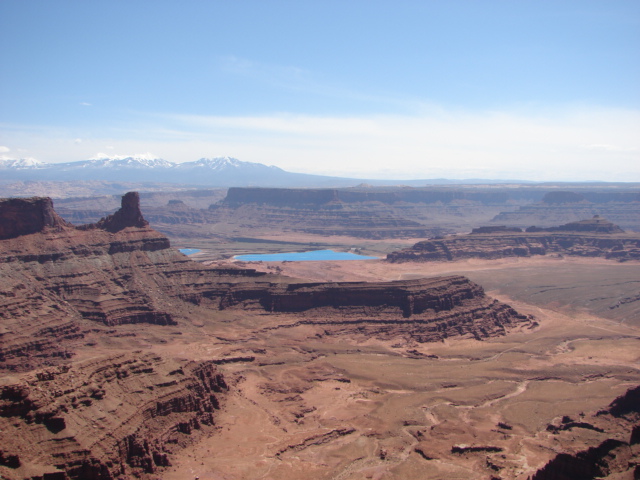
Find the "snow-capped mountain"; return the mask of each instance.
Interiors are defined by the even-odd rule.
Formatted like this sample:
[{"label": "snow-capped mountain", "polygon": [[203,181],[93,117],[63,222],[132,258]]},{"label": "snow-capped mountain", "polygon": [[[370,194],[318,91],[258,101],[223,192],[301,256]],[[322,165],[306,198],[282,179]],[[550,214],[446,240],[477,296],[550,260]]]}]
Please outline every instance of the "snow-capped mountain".
[{"label": "snow-capped mountain", "polygon": [[255,170],[266,171],[278,171],[283,172],[285,171],[275,166],[268,166],[258,163],[242,161],[232,157],[216,157],[214,158],[202,158],[193,162],[187,162],[175,165],[177,169],[191,169],[196,168],[209,170],[213,172],[231,172]]},{"label": "snow-capped mountain", "polygon": [[110,156],[102,154],[98,154],[97,156],[86,161],[84,168],[89,167],[112,168],[171,168],[177,165],[172,162],[157,157],[149,153],[143,154],[128,156]]},{"label": "snow-capped mountain", "polygon": [[251,162],[246,162],[230,157],[202,158],[193,162],[175,163],[159,158],[151,154],[133,155],[111,155],[99,154],[91,159],[64,163],[47,163],[32,161],[33,168],[27,168],[26,160],[19,162],[12,160],[0,164],[0,180],[83,181],[95,180],[125,182],[136,182],[173,183],[219,187],[238,186],[280,186],[297,185],[296,178],[306,178],[310,176],[287,172],[277,167]]},{"label": "snow-capped mountain", "polygon": [[37,160],[33,158],[25,158],[19,159],[11,158],[0,156],[0,169],[14,169],[18,170],[29,169],[33,169],[46,167],[48,164]]}]

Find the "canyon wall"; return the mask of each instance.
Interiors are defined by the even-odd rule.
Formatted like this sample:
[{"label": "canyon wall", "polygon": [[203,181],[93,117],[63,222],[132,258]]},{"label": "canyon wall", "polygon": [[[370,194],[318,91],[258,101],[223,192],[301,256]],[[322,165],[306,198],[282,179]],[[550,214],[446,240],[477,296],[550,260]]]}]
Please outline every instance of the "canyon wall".
[{"label": "canyon wall", "polygon": [[211,362],[194,362],[178,361],[140,352],[103,356],[69,366],[63,366],[34,371],[17,381],[6,378],[0,388],[0,426],[4,440],[0,450],[0,475],[8,479],[41,479],[114,480],[118,478],[157,478],[146,476],[170,465],[170,454],[189,444],[202,433],[211,433],[215,420],[215,411],[220,408],[227,386],[223,377]]},{"label": "canyon wall", "polygon": [[624,394],[616,399],[606,408],[578,422],[568,418],[561,419],[558,425],[550,425],[548,429],[561,438],[556,438],[556,444],[564,442],[571,446],[572,431],[576,429],[588,429],[600,434],[591,441],[591,445],[586,448],[573,452],[568,447],[566,452],[559,453],[542,467],[533,475],[532,480],[563,480],[607,478],[624,478],[635,479],[640,477],[640,386],[631,388]]},{"label": "canyon wall", "polygon": [[441,341],[449,337],[469,337],[481,339],[505,334],[508,328],[518,326],[534,327],[536,323],[531,317],[519,314],[510,306],[487,297],[480,286],[461,276],[451,276],[426,279],[375,283],[355,282],[284,284],[264,286],[259,283],[248,285],[239,283],[230,288],[220,302],[220,309],[234,309],[267,311],[277,318],[270,321],[265,330],[311,326],[316,329],[316,335],[346,335],[359,337],[425,342]]},{"label": "canyon wall", "polygon": [[413,246],[387,255],[387,261],[394,262],[417,261],[448,261],[471,258],[494,259],[508,257],[526,257],[551,254],[590,257],[600,257],[622,261],[640,259],[640,236],[636,234],[626,234],[616,226],[599,218],[546,229],[531,227],[525,232],[508,231],[505,227],[487,227],[486,230],[478,229],[471,234],[451,236],[418,242]]},{"label": "canyon wall", "polygon": [[[120,211],[94,224],[74,227],[59,219],[50,208],[52,201],[45,199],[11,201],[0,204],[0,225],[13,224],[12,237],[0,240],[0,275],[3,279],[0,291],[0,368],[23,371],[40,366],[64,362],[72,356],[75,346],[94,341],[93,337],[104,338],[101,334],[121,325],[142,323],[163,326],[175,325],[180,321],[189,323],[184,303],[200,302],[203,297],[220,296],[221,284],[264,275],[253,270],[228,268],[222,269],[206,268],[171,248],[167,238],[150,228],[140,213],[136,195],[125,195]],[[22,218],[23,222],[12,223],[15,216]]]}]

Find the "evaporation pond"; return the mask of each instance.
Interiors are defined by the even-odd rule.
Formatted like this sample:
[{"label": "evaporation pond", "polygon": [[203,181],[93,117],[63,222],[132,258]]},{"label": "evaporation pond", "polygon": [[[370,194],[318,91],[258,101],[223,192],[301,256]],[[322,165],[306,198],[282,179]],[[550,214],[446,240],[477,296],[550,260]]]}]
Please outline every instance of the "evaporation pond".
[{"label": "evaporation pond", "polygon": [[256,254],[238,255],[233,258],[243,261],[319,261],[352,260],[362,260],[377,259],[378,257],[358,255],[350,252],[336,252],[332,250],[318,250],[314,251],[267,254]]},{"label": "evaporation pond", "polygon": [[183,248],[178,250],[185,255],[191,255],[197,253],[201,251],[200,249],[187,248]]}]

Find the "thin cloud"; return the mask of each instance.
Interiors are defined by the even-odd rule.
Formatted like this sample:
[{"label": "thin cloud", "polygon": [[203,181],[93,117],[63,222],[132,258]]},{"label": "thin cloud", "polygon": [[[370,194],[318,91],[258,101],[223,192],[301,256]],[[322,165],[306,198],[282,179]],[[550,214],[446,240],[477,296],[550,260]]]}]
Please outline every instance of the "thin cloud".
[{"label": "thin cloud", "polygon": [[0,153],[6,153],[10,151],[10,148],[9,148],[5,146],[0,146]]},{"label": "thin cloud", "polygon": [[83,106],[92,106],[92,104],[87,102],[80,102],[80,105]]},{"label": "thin cloud", "polygon": [[256,82],[287,90],[326,97],[385,105],[392,105],[403,110],[410,111],[425,108],[425,102],[415,98],[409,98],[383,94],[367,92],[365,87],[359,88],[349,88],[325,78],[320,78],[316,72],[292,65],[282,65],[265,63],[230,55],[219,58],[219,68],[224,73],[250,78]]}]

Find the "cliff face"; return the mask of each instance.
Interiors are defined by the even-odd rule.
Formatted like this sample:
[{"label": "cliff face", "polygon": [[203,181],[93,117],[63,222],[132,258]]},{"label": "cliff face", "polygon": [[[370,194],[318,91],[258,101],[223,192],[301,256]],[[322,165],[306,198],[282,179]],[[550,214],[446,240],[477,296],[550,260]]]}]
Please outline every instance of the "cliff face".
[{"label": "cliff face", "polygon": [[570,419],[561,420],[559,425],[550,425],[548,431],[554,432],[556,444],[573,440],[568,438],[572,430],[578,428],[587,428],[600,434],[592,442],[575,452],[570,450],[558,454],[532,476],[532,480],[563,480],[603,478],[616,475],[622,475],[614,478],[637,478],[640,474],[640,387],[634,387],[612,402],[607,409],[602,410],[579,422],[575,422]]},{"label": "cliff face", "polygon": [[[167,238],[148,227],[140,215],[136,194],[123,197],[123,206],[119,211],[95,224],[74,227],[60,220],[51,209],[51,200],[36,199],[32,201],[6,202],[0,205],[0,224],[6,225],[13,216],[25,219],[20,225],[20,236],[0,240],[0,275],[3,279],[0,288],[0,369],[28,370],[43,365],[64,362],[73,355],[74,345],[86,343],[102,329],[121,325],[143,323],[163,326],[174,325],[180,320],[185,321],[184,302],[194,303],[204,296],[218,295],[220,281],[231,282],[260,275],[251,270],[218,270],[204,268],[171,248]],[[27,210],[23,216],[19,207]]]},{"label": "cliff face", "polygon": [[574,256],[601,257],[623,261],[640,259],[640,236],[631,234],[617,234],[622,231],[616,226],[607,222],[589,220],[570,224],[560,227],[545,229],[532,227],[521,233],[489,230],[485,233],[477,231],[469,235],[459,235],[419,242],[411,247],[388,255],[387,260],[391,262],[416,261],[447,261],[470,258],[478,258],[493,259],[507,257],[528,257],[536,255],[557,254]]},{"label": "cliff face", "polygon": [[543,227],[552,227],[562,223],[575,222],[598,215],[607,218],[627,231],[640,231],[640,192],[586,192],[582,193],[557,191],[547,193],[540,202],[519,207],[516,211],[502,212],[493,218],[490,222],[517,227],[525,227],[531,225],[537,225]]},{"label": "cliff face", "polygon": [[144,476],[170,464],[170,454],[180,446],[184,446],[201,432],[211,432],[216,412],[228,388],[222,376],[211,363],[180,362],[153,355],[136,352],[95,359],[70,366],[36,371],[14,383],[6,382],[0,388],[0,426],[4,440],[0,450],[0,469],[4,478],[48,478],[109,480]]},{"label": "cliff face", "polygon": [[384,339],[396,338],[424,342],[440,341],[447,337],[464,336],[480,339],[504,334],[507,328],[518,325],[534,325],[532,318],[519,314],[509,306],[487,297],[480,286],[461,276],[417,280],[374,283],[352,282],[276,285],[269,286],[238,284],[230,288],[220,302],[220,309],[264,310],[275,315],[298,313],[295,317],[283,320],[268,329],[314,326],[325,335],[343,334]]},{"label": "cliff face", "polygon": [[25,199],[0,199],[0,240],[7,239],[43,231],[46,229],[51,230],[60,230],[70,225],[56,214],[53,208],[53,204],[50,198],[36,197]]},{"label": "cliff face", "polygon": [[224,200],[210,207],[210,214],[221,222],[232,222],[242,217],[242,223],[260,228],[274,228],[317,235],[336,235],[375,239],[390,238],[412,238],[436,235],[452,230],[434,225],[433,218],[444,219],[439,225],[459,222],[462,217],[479,215],[488,218],[509,200],[506,192],[484,191],[457,189],[428,189],[400,188],[378,189],[359,188],[343,189],[290,189],[268,188],[230,188]]},{"label": "cliff face", "polygon": [[332,202],[351,203],[376,202],[387,204],[402,202],[413,203],[450,203],[456,201],[476,202],[485,204],[496,203],[505,203],[508,198],[507,192],[483,191],[467,191],[460,189],[419,189],[415,188],[395,189],[305,189],[263,188],[238,188],[234,187],[229,189],[224,204],[237,205],[250,203],[285,206],[304,205],[321,205]]}]

